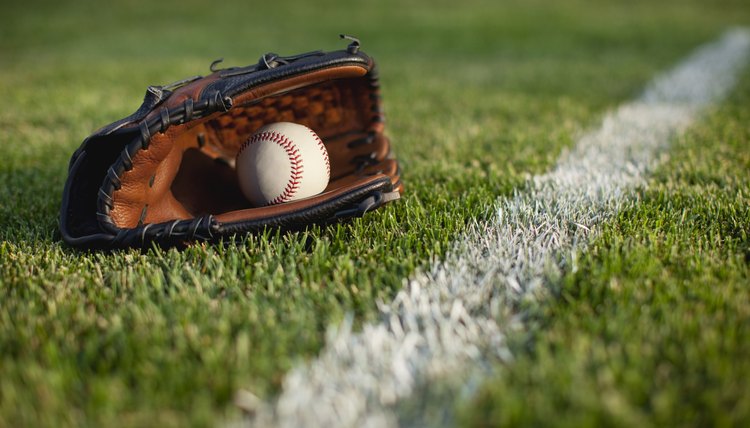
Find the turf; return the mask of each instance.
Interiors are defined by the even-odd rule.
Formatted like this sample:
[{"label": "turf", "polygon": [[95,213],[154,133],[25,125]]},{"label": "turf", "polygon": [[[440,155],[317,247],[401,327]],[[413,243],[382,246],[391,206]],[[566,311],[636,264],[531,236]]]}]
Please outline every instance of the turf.
[{"label": "turf", "polygon": [[671,157],[629,207],[603,228],[601,235],[586,253],[580,254],[577,268],[552,287],[550,297],[531,310],[529,328],[512,338],[518,359],[508,366],[499,367],[495,378],[485,383],[477,397],[462,409],[465,426],[746,426],[750,420],[750,314],[750,153],[747,149],[750,138],[750,72],[743,82],[729,102],[676,142]]},{"label": "turf", "polygon": [[[105,7],[95,2],[18,3],[5,6],[0,22],[0,148],[0,426],[164,426],[209,425],[235,414],[230,398],[241,388],[270,399],[287,369],[320,351],[326,327],[352,312],[358,322],[373,318],[376,299],[389,299],[413,270],[443,256],[468,219],[485,216],[490,202],[522,185],[526,176],[544,171],[576,136],[606,110],[635,95],[652,76],[728,26],[749,21],[743,2],[724,1],[722,7],[704,6],[699,2],[566,2],[564,6],[521,0],[508,2],[315,2],[208,5],[204,2],[127,2]],[[407,193],[401,202],[351,223],[294,234],[267,233],[219,246],[195,246],[185,251],[159,250],[92,253],[74,251],[62,244],[55,226],[69,155],[92,130],[129,113],[139,105],[145,85],[165,83],[205,72],[212,59],[224,56],[228,65],[251,63],[267,50],[284,54],[344,46],[335,37],[340,32],[356,34],[380,64],[389,132],[403,166]],[[486,409],[507,405],[490,385],[478,403],[467,408],[470,421],[494,421]],[[663,276],[641,249],[633,248],[633,257],[646,257],[631,269],[652,283]],[[590,275],[625,274],[625,265],[608,267],[591,252]],[[541,314],[539,325],[561,322],[576,311],[573,306]],[[640,231],[648,213],[636,208],[621,240],[631,239],[628,230]],[[549,373],[549,365],[534,366],[535,352],[529,352],[528,372]],[[566,278],[565,288],[588,280],[580,271]],[[690,289],[678,278],[663,278],[676,292]],[[555,402],[557,395],[538,388],[539,403]],[[728,172],[707,170],[724,181],[732,179]],[[521,403],[529,394],[520,390],[509,394]],[[716,118],[718,129],[733,118],[729,114]],[[719,283],[719,270],[700,271]],[[570,293],[570,301],[585,301],[589,296]],[[683,265],[673,268],[680,276],[691,271]],[[655,200],[653,210],[671,211]],[[573,359],[577,349],[562,341]],[[704,197],[702,209],[717,208]],[[738,224],[747,230],[747,215]],[[700,252],[686,248],[686,257]]]}]

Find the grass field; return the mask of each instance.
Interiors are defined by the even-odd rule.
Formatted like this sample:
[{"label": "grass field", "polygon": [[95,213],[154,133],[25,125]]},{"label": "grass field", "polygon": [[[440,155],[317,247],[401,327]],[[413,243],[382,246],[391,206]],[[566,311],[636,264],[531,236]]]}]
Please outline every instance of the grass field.
[{"label": "grass field", "polygon": [[747,149],[750,138],[750,72],[727,103],[677,142],[669,160],[652,179],[647,190],[604,229],[587,253],[581,255],[577,272],[569,272],[551,291],[551,298],[535,308],[528,330],[515,337],[518,358],[510,367],[499,367],[497,378],[486,382],[480,394],[462,410],[466,426],[485,426],[487,421],[496,426],[540,425],[549,426],[743,426],[750,420],[750,365],[746,355],[750,354],[750,177],[750,154]]},{"label": "grass field", "polygon": [[[750,24],[750,10],[742,1],[582,2],[515,1],[449,2],[306,2],[286,3],[124,2],[105,7],[96,2],[7,4],[0,20],[0,167],[0,426],[212,426],[238,417],[231,398],[242,389],[272,401],[287,370],[321,352],[326,328],[352,313],[357,327],[377,316],[376,300],[389,301],[413,272],[445,256],[470,220],[484,218],[493,202],[523,186],[528,176],[545,172],[577,137],[610,109],[635,96],[654,75],[733,25]],[[514,363],[500,366],[476,396],[456,404],[461,425],[742,425],[750,422],[748,346],[750,335],[750,210],[747,203],[750,190],[750,75],[747,71],[732,97],[674,143],[670,156],[627,210],[620,213],[579,258],[580,265],[551,286],[547,297],[532,307],[525,328],[510,339]],[[289,234],[268,233],[221,246],[198,245],[183,251],[80,253],[61,244],[56,223],[69,156],[91,130],[131,113],[140,103],[145,86],[205,73],[211,60],[224,56],[226,64],[247,65],[269,50],[283,54],[342,47],[337,34],[355,34],[380,65],[388,127],[408,190],[402,201],[350,223]]]}]

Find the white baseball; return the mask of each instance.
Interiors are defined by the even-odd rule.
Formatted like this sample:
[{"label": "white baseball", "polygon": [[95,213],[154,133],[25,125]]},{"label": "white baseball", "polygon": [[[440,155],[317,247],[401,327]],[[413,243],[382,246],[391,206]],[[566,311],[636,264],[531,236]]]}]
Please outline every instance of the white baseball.
[{"label": "white baseball", "polygon": [[303,125],[287,122],[279,122],[263,126],[244,143],[237,154],[236,167],[240,188],[247,199],[256,206],[263,206],[277,204],[305,198],[321,193],[327,187],[330,177],[330,166],[328,153],[323,143],[314,131]]}]

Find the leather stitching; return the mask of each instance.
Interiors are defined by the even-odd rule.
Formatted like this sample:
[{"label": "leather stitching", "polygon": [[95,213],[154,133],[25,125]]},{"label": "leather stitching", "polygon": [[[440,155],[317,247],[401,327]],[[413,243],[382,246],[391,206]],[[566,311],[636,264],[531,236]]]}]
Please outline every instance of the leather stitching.
[{"label": "leather stitching", "polygon": [[316,141],[318,146],[321,150],[321,151],[324,155],[324,159],[326,166],[327,174],[330,179],[330,169],[331,171],[329,156],[327,155],[327,151],[324,144],[320,138],[315,132],[310,129],[309,130],[310,134],[313,136]]}]

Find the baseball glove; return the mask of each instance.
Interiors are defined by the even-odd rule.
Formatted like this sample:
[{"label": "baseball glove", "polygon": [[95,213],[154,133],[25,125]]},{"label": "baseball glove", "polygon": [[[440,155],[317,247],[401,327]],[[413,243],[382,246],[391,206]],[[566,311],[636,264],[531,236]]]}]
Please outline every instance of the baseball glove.
[{"label": "baseball glove", "polygon": [[[170,85],[149,87],[142,105],[131,115],[104,127],[87,138],[72,156],[62,201],[60,227],[64,241],[70,245],[91,248],[145,247],[155,243],[162,246],[180,245],[194,241],[210,241],[267,228],[300,229],[314,223],[323,224],[361,215],[399,197],[402,191],[398,163],[390,155],[390,143],[385,135],[377,75],[374,60],[359,50],[359,40],[343,35],[351,42],[345,50],[329,52],[318,51],[284,57],[271,53],[262,56],[259,62],[250,66],[216,69],[217,61],[211,64],[211,75],[193,77]],[[329,154],[331,180],[323,193],[309,198],[254,209],[241,193],[234,168],[235,157],[242,144],[261,126],[274,122],[295,122],[309,127],[321,137]]]}]

